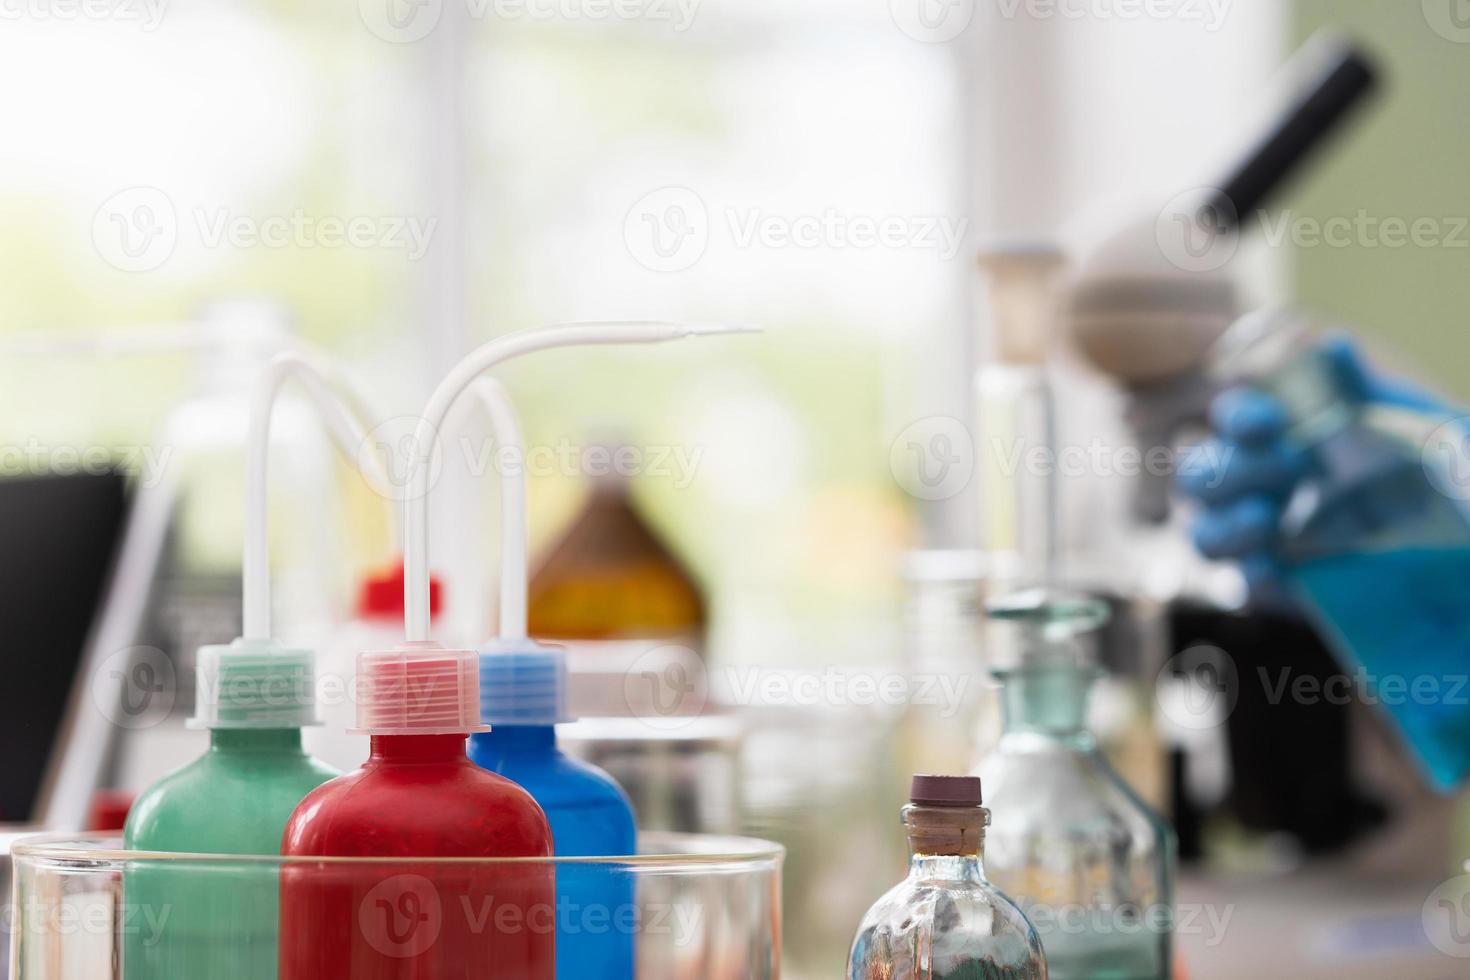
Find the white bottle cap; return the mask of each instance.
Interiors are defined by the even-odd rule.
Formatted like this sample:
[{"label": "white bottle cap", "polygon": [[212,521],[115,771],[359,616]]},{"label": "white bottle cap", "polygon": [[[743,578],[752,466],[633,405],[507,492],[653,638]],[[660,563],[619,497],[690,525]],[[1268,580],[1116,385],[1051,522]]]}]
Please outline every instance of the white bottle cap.
[{"label": "white bottle cap", "polygon": [[373,735],[411,735],[466,734],[489,730],[480,722],[479,655],[471,650],[447,649],[426,640],[387,650],[360,653],[357,660],[357,733]]},{"label": "white bottle cap", "polygon": [[283,648],[270,641],[252,641],[238,639],[228,645],[211,645],[200,648],[197,659],[195,716],[189,721],[189,727],[209,729],[268,729],[295,728],[318,724],[315,700],[315,676],[314,655],[310,650]]},{"label": "white bottle cap", "polygon": [[530,639],[502,640],[480,646],[480,707],[483,718],[492,726],[548,726],[574,720],[567,709],[567,668],[565,652],[557,647],[541,645]]}]

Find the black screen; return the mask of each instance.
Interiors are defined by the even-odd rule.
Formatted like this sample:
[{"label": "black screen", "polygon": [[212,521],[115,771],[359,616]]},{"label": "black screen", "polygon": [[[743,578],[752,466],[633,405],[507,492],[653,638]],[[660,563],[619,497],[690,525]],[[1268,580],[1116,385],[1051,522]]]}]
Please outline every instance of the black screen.
[{"label": "black screen", "polygon": [[57,741],[90,628],[99,607],[126,517],[126,483],[122,474],[26,477],[0,480],[0,662],[4,669],[4,702],[0,714],[0,744],[5,748],[5,763],[0,768],[0,821],[23,821],[32,818],[54,745]]}]

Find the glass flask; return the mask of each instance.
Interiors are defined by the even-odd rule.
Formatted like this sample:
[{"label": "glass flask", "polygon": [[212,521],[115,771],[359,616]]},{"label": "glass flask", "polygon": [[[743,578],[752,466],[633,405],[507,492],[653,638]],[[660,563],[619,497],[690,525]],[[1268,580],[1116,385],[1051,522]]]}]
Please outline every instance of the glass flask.
[{"label": "glass flask", "polygon": [[1222,339],[1214,369],[1230,380],[1248,382],[1276,398],[1287,410],[1289,445],[1308,454],[1309,472],[1285,506],[1277,558],[1294,591],[1347,668],[1365,679],[1436,788],[1446,792],[1470,778],[1470,701],[1462,690],[1470,652],[1470,608],[1464,597],[1470,577],[1470,481],[1467,477],[1467,425],[1455,412],[1408,398],[1363,391],[1363,383],[1296,313],[1277,311],[1245,317]]},{"label": "glass flask", "polygon": [[1087,725],[1088,695],[1101,674],[1086,653],[1082,637],[1107,621],[1108,607],[1096,599],[1036,591],[996,600],[987,610],[992,618],[1018,627],[1016,656],[994,673],[1002,686],[1003,733],[1000,742],[978,769],[998,817],[988,833],[988,870],[996,884],[1017,899],[1035,924],[1045,948],[1052,980],[1165,980],[1171,976],[1173,835],[1170,829],[1110,767]]},{"label": "glass flask", "polygon": [[981,780],[974,777],[914,776],[910,804],[902,810],[912,855],[909,876],[877,901],[862,921],[850,953],[847,980],[1046,980],[1049,973],[1037,933],[1020,908],[987,880],[983,860],[989,811],[982,806]]}]

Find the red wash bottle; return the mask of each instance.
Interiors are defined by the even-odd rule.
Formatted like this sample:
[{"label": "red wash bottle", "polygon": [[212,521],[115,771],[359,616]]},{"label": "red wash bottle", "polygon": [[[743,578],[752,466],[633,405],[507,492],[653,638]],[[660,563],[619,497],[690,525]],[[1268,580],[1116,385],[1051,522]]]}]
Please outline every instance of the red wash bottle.
[{"label": "red wash bottle", "polygon": [[[280,980],[555,980],[555,875],[550,863],[458,861],[454,858],[550,858],[554,848],[547,819],[538,804],[520,787],[471,763],[466,754],[467,735],[486,730],[479,716],[478,657],[473,651],[445,650],[432,643],[410,643],[398,649],[360,654],[357,667],[357,727],[371,736],[371,755],[361,768],[321,785],[300,803],[286,826],[281,852],[290,858],[281,877]],[[376,859],[369,861],[309,861],[309,857]]]}]

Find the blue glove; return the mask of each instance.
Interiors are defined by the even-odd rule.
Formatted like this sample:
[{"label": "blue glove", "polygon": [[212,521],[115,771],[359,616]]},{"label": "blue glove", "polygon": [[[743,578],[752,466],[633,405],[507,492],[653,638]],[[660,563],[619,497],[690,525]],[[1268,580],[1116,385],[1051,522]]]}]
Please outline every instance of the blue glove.
[{"label": "blue glove", "polygon": [[[1266,598],[1279,595],[1279,568],[1273,553],[1283,510],[1300,480],[1313,469],[1310,454],[1285,438],[1289,420],[1281,403],[1255,389],[1230,389],[1215,399],[1210,412],[1215,437],[1181,456],[1178,479],[1180,489],[1203,506],[1192,532],[1197,549],[1208,558],[1238,560],[1255,596]],[[1359,401],[1394,405],[1420,411],[1444,411],[1443,404],[1413,385],[1376,376],[1361,358],[1354,344],[1343,337],[1326,340],[1324,349],[1345,391]]]}]

